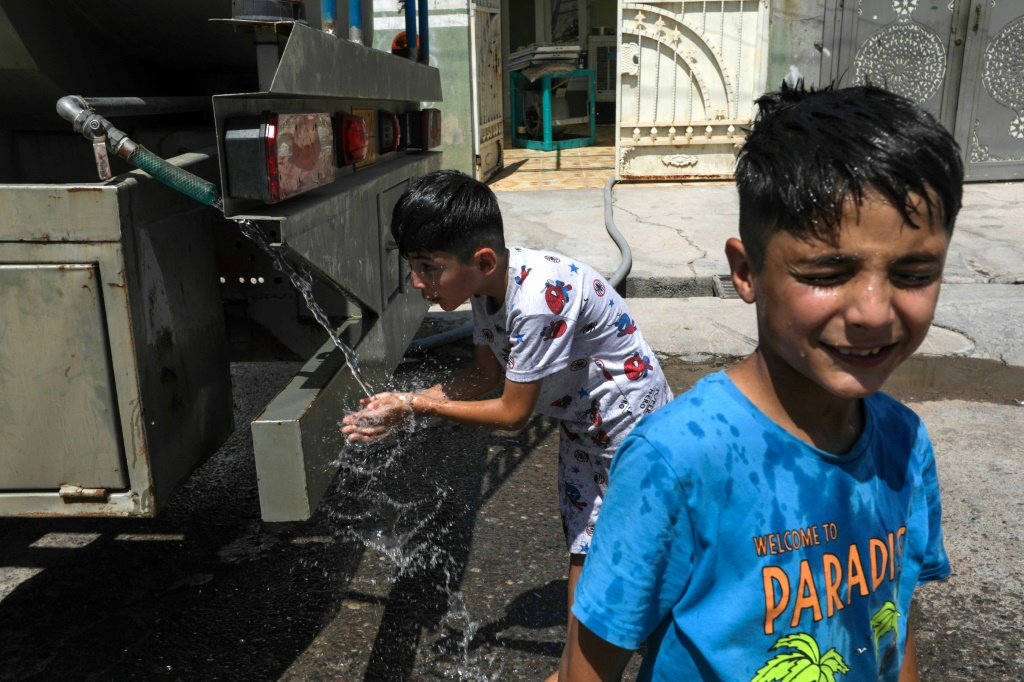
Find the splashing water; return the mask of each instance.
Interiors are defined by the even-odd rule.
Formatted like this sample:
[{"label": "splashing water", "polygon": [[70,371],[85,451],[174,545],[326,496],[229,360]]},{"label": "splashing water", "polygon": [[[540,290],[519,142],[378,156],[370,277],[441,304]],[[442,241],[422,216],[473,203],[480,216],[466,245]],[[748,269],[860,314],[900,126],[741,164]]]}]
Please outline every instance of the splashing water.
[{"label": "splashing water", "polygon": [[[441,577],[437,588],[446,596],[447,608],[436,627],[458,635],[447,653],[457,653],[457,659],[443,673],[446,678],[477,682],[495,682],[501,678],[500,665],[473,652],[472,642],[480,626],[468,610],[465,596],[457,587],[456,559],[443,546],[443,537],[447,532],[439,518],[451,490],[438,485],[434,491],[409,501],[394,499],[382,485],[404,466],[400,461],[407,455],[402,438],[386,450],[384,461],[371,462],[369,457],[340,456],[335,462],[351,481],[359,481],[350,507],[355,513],[336,511],[330,515],[345,527],[346,534],[390,561],[398,571],[395,580],[422,572],[436,572]],[[256,222],[246,219],[236,219],[242,234],[271,257],[277,269],[288,277],[292,284],[302,295],[311,313],[341,351],[356,382],[367,398],[375,394],[359,371],[357,355],[339,336],[312,295],[313,278],[309,270],[298,270],[287,261],[281,251],[272,247],[267,236]],[[418,428],[412,421],[407,428],[406,437]]]},{"label": "splashing water", "polygon": [[318,323],[326,330],[336,347],[342,351],[349,369],[358,385],[367,398],[375,393],[362,376],[358,364],[358,357],[354,350],[344,343],[313,296],[312,292],[313,282],[312,274],[307,270],[299,271],[287,261],[279,250],[272,248],[266,235],[255,221],[247,219],[236,219],[237,223],[243,235],[252,241],[271,257],[277,270],[288,276],[292,284],[302,295],[308,308]]},{"label": "splashing water", "polygon": [[[478,650],[473,643],[482,623],[469,610],[465,594],[458,587],[461,580],[461,560],[451,552],[450,541],[452,507],[459,505],[454,488],[423,475],[401,485],[395,482],[408,475],[410,462],[415,460],[423,445],[413,437],[419,427],[411,423],[387,447],[362,451],[373,454],[376,461],[370,464],[367,457],[346,457],[337,461],[341,472],[339,489],[345,495],[329,514],[333,521],[340,524],[343,534],[389,561],[396,571],[388,582],[423,581],[436,590],[444,605],[431,629],[440,636],[425,664],[432,675],[464,682],[496,682],[503,678],[498,651]],[[430,612],[433,607],[428,597],[418,605]]]}]

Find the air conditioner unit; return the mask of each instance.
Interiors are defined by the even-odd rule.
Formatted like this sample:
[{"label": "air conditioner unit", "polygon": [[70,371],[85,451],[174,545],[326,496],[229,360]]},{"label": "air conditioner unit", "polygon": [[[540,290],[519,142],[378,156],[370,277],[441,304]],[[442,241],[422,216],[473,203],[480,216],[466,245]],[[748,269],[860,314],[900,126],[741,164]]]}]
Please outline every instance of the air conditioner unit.
[{"label": "air conditioner unit", "polygon": [[617,78],[617,35],[594,35],[588,37],[588,68],[595,72],[596,80],[596,98],[598,102],[614,102],[615,98]]}]

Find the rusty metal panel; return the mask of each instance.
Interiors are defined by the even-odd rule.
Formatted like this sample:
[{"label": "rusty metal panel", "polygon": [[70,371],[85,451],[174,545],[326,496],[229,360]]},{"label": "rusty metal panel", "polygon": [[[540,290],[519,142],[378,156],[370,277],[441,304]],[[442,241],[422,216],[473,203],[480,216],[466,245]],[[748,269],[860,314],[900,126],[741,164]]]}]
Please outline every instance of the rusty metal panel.
[{"label": "rusty metal panel", "polygon": [[[33,516],[151,516],[167,501],[186,476],[224,441],[232,426],[232,409],[224,327],[212,250],[211,224],[214,213],[137,171],[119,177],[93,194],[114,200],[106,232],[120,235],[117,241],[86,241],[78,232],[78,215],[57,210],[32,222],[17,223],[26,231],[9,230],[7,239],[0,239],[0,262],[8,267],[0,278],[0,325],[9,324],[6,335],[18,344],[0,343],[0,379],[5,390],[0,401],[7,401],[7,378],[18,377],[19,390],[35,404],[46,406],[55,399],[48,395],[59,385],[61,403],[49,413],[41,409],[17,414],[18,420],[3,419],[5,458],[33,461],[39,475],[28,490],[11,475],[12,467],[0,466],[0,515]],[[33,444],[45,433],[56,439],[65,419],[83,410],[78,394],[86,394],[90,404],[109,402],[110,419],[77,420],[68,434],[68,451]],[[47,205],[44,199],[68,189],[65,185],[1,186],[25,205]],[[120,478],[102,483],[66,478],[62,468],[109,471],[111,461],[120,461]],[[191,154],[171,159],[206,177],[216,172],[216,161],[207,155]],[[51,242],[23,238],[34,235],[33,226],[48,223],[71,239]],[[51,273],[26,285],[10,274],[22,271]],[[33,369],[16,353],[38,354],[50,364]],[[83,234],[92,234],[93,213],[85,209]],[[76,489],[104,488],[104,495],[67,492]],[[62,264],[71,266],[54,281],[52,272]],[[79,281],[87,271],[91,281]],[[49,481],[42,474],[55,473]]]},{"label": "rusty metal panel", "polygon": [[95,263],[68,263],[60,264],[0,264],[0,371],[3,387],[0,397],[0,450],[5,472],[2,484],[5,490],[53,489],[65,484],[114,490],[125,489],[128,484],[115,395],[110,380],[112,370],[102,300],[101,282]]},{"label": "rusty metal panel", "polygon": [[755,99],[765,90],[769,17],[768,0],[745,0],[654,2],[639,3],[620,0],[616,147],[618,179],[666,179],[731,178],[737,150],[743,139],[743,129],[752,123]]},{"label": "rusty metal panel", "polygon": [[117,241],[121,234],[121,223],[115,187],[96,184],[76,185],[0,185],[0,241],[11,240],[49,242],[72,241]]}]

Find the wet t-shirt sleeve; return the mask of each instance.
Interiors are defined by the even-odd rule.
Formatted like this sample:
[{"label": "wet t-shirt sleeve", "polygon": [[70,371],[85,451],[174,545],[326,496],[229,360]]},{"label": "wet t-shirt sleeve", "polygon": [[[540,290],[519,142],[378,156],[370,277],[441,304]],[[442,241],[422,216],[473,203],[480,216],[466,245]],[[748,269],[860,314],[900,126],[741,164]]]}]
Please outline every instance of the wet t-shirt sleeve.
[{"label": "wet t-shirt sleeve", "polygon": [[582,623],[599,637],[621,648],[636,649],[663,623],[680,600],[693,568],[694,555],[692,523],[686,508],[683,486],[658,449],[645,438],[634,434],[627,438],[613,461],[608,492],[583,574],[577,588],[573,612]]},{"label": "wet t-shirt sleeve", "polygon": [[951,571],[949,561],[945,550],[941,520],[942,512],[938,475],[931,442],[922,423],[918,435],[920,455],[923,459],[921,474],[922,489],[927,511],[927,540],[920,573],[917,584],[919,585],[948,577]]},{"label": "wet t-shirt sleeve", "polygon": [[572,327],[574,320],[560,315],[548,314],[535,314],[531,315],[517,315],[512,318],[509,333],[510,352],[506,372],[509,379],[520,382],[532,381],[565,370],[570,363],[573,334]]}]

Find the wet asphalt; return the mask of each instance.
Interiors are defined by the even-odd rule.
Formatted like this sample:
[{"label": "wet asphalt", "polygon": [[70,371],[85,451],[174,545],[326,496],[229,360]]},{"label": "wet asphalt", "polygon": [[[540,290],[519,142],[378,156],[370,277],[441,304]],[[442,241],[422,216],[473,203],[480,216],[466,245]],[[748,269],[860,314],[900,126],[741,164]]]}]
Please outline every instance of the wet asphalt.
[{"label": "wet asphalt", "polygon": [[[35,571],[0,599],[0,680],[541,680],[557,665],[565,619],[566,561],[554,488],[558,432],[553,421],[537,417],[518,433],[486,432],[438,422],[426,423],[386,444],[343,450],[341,473],[312,520],[300,523],[261,523],[248,422],[298,368],[298,363],[237,363],[232,368],[236,399],[236,431],[222,449],[202,466],[158,517],[150,520],[0,520],[5,565]],[[1022,542],[1019,520],[1024,504],[1011,486],[992,488],[980,499],[972,487],[996,477],[1020,483],[1022,426],[1007,431],[1001,409],[1013,416],[1020,385],[1010,381],[974,396],[959,377],[965,372],[999,374],[998,365],[917,368],[893,391],[916,407],[932,428],[943,473],[943,452],[965,445],[978,455],[979,465],[943,477],[947,541],[955,574],[949,581],[921,589],[913,614],[923,680],[1018,680],[1023,678],[1020,559]],[[442,377],[470,353],[464,342],[403,363],[395,379],[406,388]],[[732,358],[696,364],[661,358],[676,394]],[[991,440],[981,444],[956,427],[981,415],[992,419]],[[935,401],[930,391],[950,398],[958,384],[965,399]]]}]

